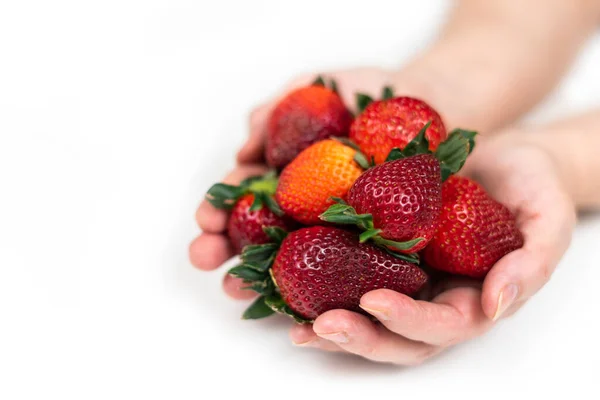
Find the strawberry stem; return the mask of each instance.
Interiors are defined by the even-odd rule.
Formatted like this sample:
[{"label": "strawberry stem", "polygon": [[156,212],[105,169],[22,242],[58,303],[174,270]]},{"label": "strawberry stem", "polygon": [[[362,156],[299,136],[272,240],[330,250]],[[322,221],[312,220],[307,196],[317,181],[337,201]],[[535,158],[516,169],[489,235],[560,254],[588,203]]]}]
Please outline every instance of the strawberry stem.
[{"label": "strawberry stem", "polygon": [[373,218],[371,214],[358,214],[354,208],[345,203],[337,203],[332,205],[323,213],[318,217],[324,221],[338,224],[349,225],[354,225],[363,230],[359,237],[361,243],[371,240],[380,247],[388,248],[392,248],[402,252],[410,251],[415,246],[425,239],[419,238],[404,242],[398,242],[382,238],[380,235],[383,231],[374,227]]}]

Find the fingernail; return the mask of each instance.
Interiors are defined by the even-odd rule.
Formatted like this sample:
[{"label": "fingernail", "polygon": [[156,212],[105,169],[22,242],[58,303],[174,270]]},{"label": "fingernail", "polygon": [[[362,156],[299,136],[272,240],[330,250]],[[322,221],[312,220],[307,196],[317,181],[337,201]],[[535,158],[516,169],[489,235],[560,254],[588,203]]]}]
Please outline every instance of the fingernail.
[{"label": "fingernail", "polygon": [[507,284],[504,288],[500,293],[498,299],[498,303],[496,312],[493,318],[494,321],[498,320],[507,309],[513,304],[516,299],[518,295],[519,290],[517,285],[513,284]]},{"label": "fingernail", "polygon": [[349,342],[349,338],[347,333],[343,331],[339,332],[329,333],[317,333],[318,336],[325,339],[333,342],[342,344],[347,343]]},{"label": "fingernail", "polygon": [[318,340],[314,339],[309,340],[304,342],[298,342],[292,341],[292,344],[299,347],[309,347],[313,345]]},{"label": "fingernail", "polygon": [[388,313],[384,311],[380,310],[373,309],[360,305],[358,306],[370,314],[376,317],[378,320],[383,321],[388,321],[391,319]]}]

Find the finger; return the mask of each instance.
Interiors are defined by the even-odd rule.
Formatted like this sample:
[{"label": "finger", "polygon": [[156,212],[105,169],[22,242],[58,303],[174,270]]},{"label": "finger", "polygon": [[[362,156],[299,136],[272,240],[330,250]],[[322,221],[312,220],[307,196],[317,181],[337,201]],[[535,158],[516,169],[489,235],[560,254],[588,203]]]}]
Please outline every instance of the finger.
[{"label": "finger", "polygon": [[444,292],[448,291],[452,289],[463,287],[468,287],[476,289],[480,291],[482,290],[482,281],[465,277],[456,277],[449,277],[440,281],[432,288],[431,292],[431,296],[428,300],[433,298]]},{"label": "finger", "polygon": [[524,244],[523,248],[507,255],[500,260],[487,275],[483,285],[482,306],[487,316],[495,320],[501,317],[514,303],[530,297],[538,291],[550,278],[562,256],[569,246],[571,239],[571,235],[576,219],[574,211],[568,200],[560,195],[554,196],[548,194],[554,192],[550,190],[528,200],[527,208],[534,211],[525,210],[518,213],[518,222],[524,237]]},{"label": "finger", "polygon": [[526,304],[528,299],[523,299],[514,303],[507,311],[502,314],[502,318],[508,318],[515,314],[518,311]]},{"label": "finger", "polygon": [[259,106],[252,111],[249,118],[249,135],[247,140],[237,154],[237,162],[241,164],[252,163],[259,163],[264,161],[264,147],[266,139],[267,131],[266,127],[268,118],[271,112],[273,106],[271,103]]},{"label": "finger", "polygon": [[363,315],[344,310],[332,310],[321,315],[314,322],[313,329],[318,336],[334,343],[349,352],[374,361],[392,363],[402,365],[412,365],[419,364],[442,349],[423,343],[412,341],[397,335],[391,332],[380,325],[376,325]]},{"label": "finger", "polygon": [[234,255],[234,252],[227,238],[223,235],[207,233],[203,233],[192,242],[189,247],[189,257],[192,264],[196,267],[202,270],[213,270],[217,268]]},{"label": "finger", "polygon": [[[204,232],[215,233],[220,233],[226,230],[228,215],[226,211],[216,208],[206,200],[203,200],[197,210],[196,215],[196,219],[199,226]],[[263,174],[267,171],[267,167],[263,165],[251,165],[238,166],[223,179],[223,183],[232,185],[236,185],[250,176]]]},{"label": "finger", "polygon": [[248,287],[248,284],[244,283],[242,279],[226,274],[223,280],[223,289],[227,295],[235,299],[243,300],[247,300],[252,299],[257,296],[257,293],[251,290],[244,289]]},{"label": "finger", "polygon": [[338,352],[344,351],[339,346],[332,342],[321,338],[315,334],[312,328],[312,325],[306,324],[295,324],[290,330],[289,336],[294,345],[304,347],[312,347],[327,351]]},{"label": "finger", "polygon": [[408,339],[423,342],[437,346],[449,346],[482,334],[493,324],[485,315],[481,307],[480,291],[474,288],[462,287],[449,290],[434,298],[432,302],[415,300],[405,295],[387,289],[375,290],[364,295],[361,299],[361,308],[377,318],[387,329]]}]

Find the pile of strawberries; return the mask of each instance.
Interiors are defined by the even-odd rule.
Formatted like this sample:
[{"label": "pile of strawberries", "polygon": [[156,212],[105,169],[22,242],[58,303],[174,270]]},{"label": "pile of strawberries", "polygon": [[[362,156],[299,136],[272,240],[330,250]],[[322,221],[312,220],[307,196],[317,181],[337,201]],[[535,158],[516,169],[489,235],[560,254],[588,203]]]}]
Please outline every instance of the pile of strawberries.
[{"label": "pile of strawberries", "polygon": [[262,318],[277,312],[288,314],[300,322],[310,322],[326,311],[339,308],[360,312],[359,304],[361,296],[372,290],[384,288],[414,296],[429,280],[425,269],[482,279],[499,258],[523,246],[523,238],[510,211],[490,197],[480,185],[469,179],[456,175],[475,146],[475,132],[458,129],[447,132],[439,114],[423,101],[408,97],[395,97],[389,88],[384,88],[381,100],[375,101],[364,95],[357,95],[360,114],[355,118],[346,108],[337,93],[333,81],[328,88],[321,78],[315,84],[291,92],[273,110],[267,125],[268,133],[265,158],[274,171],[264,176],[249,178],[238,186],[216,184],[207,192],[207,198],[214,206],[231,210],[228,232],[232,245],[241,255],[241,263],[228,272],[242,279],[261,296],[243,313],[246,319]]}]

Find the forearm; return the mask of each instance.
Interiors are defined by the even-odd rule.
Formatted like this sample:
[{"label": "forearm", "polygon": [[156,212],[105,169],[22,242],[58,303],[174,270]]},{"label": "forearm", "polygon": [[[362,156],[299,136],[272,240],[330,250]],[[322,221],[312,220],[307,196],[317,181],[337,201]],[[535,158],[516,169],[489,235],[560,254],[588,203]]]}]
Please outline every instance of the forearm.
[{"label": "forearm", "polygon": [[460,126],[490,132],[509,124],[528,111],[552,90],[573,60],[581,46],[597,25],[600,14],[600,2],[592,0],[459,0],[437,42],[428,50],[404,67],[399,74],[399,80],[410,80],[409,90],[423,97],[441,112],[450,127]]},{"label": "forearm", "polygon": [[522,144],[529,144],[537,146],[545,150],[553,159],[563,183],[576,205],[580,209],[600,209],[600,157],[598,151],[600,147],[600,109],[592,112],[543,127],[511,130],[492,140],[497,140],[508,146]]}]

